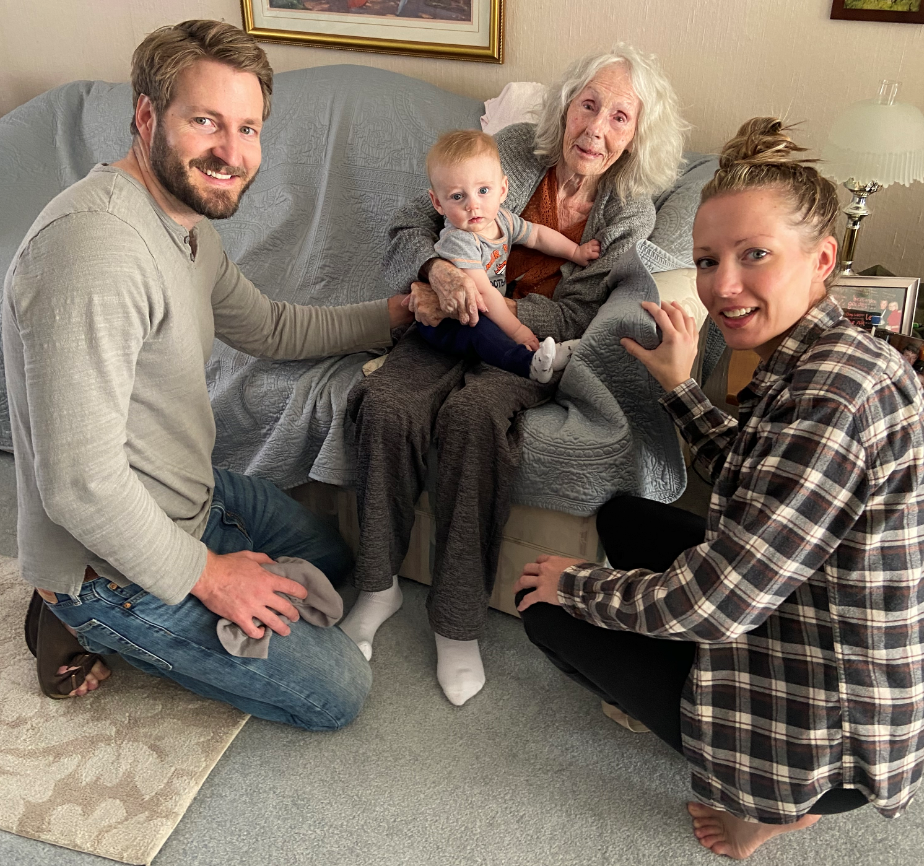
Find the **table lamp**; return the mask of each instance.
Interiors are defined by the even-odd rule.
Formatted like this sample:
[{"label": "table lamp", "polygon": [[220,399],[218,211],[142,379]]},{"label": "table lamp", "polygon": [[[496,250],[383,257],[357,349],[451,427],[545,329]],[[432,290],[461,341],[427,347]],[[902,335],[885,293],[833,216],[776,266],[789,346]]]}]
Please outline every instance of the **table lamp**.
[{"label": "table lamp", "polygon": [[847,217],[847,226],[841,250],[843,274],[855,274],[852,267],[860,223],[869,213],[866,204],[867,197],[884,187],[896,182],[908,186],[914,181],[924,179],[924,116],[918,108],[909,104],[896,102],[899,82],[882,80],[878,94],[875,98],[854,103],[838,116],[831,128],[822,155],[820,170],[824,175],[841,182],[852,194],[852,200],[844,210]]}]

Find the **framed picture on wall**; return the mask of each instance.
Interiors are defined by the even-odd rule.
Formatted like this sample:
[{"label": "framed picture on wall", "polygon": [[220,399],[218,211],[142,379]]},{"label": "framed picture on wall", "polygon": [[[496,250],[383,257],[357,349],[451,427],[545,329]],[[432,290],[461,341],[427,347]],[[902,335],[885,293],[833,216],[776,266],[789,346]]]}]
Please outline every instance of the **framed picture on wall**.
[{"label": "framed picture on wall", "polygon": [[499,63],[503,63],[504,0],[242,0],[243,28],[256,39],[351,50]]},{"label": "framed picture on wall", "polygon": [[900,23],[924,24],[924,5],[921,0],[833,0],[830,19],[838,19]]},{"label": "framed picture on wall", "polygon": [[839,305],[847,318],[859,327],[871,332],[875,325],[874,317],[879,317],[879,327],[895,334],[911,334],[914,321],[920,278],[843,276],[828,292]]}]

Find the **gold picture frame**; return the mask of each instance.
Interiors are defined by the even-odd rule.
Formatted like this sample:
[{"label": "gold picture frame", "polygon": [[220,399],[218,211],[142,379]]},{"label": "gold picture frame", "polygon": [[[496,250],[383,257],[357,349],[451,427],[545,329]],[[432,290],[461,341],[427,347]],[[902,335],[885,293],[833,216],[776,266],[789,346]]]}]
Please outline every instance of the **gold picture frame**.
[{"label": "gold picture frame", "polygon": [[924,5],[918,0],[833,0],[830,18],[844,20],[918,24],[924,24]]},{"label": "gold picture frame", "polygon": [[349,50],[495,63],[503,63],[504,20],[505,0],[241,0],[244,29],[258,40]]}]

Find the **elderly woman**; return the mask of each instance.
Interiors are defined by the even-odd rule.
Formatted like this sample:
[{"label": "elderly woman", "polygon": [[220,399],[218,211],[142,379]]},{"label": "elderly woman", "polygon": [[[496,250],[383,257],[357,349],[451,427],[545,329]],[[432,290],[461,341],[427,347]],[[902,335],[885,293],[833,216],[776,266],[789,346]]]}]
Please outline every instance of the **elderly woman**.
[{"label": "elderly woman", "polygon": [[755,118],[725,147],[716,176],[704,189],[693,233],[699,295],[732,349],[753,349],[762,360],[750,385],[741,392],[738,422],[711,406],[689,375],[696,344],[695,326],[679,307],[646,305],[664,334],[662,344],[652,352],[623,340],[668,392],[662,401],[715,485],[706,522],[678,509],[632,497],[616,498],[601,509],[597,524],[612,568],[555,557],[527,564],[517,586],[527,633],[555,665],[684,754],[690,763],[696,802],[688,804],[698,841],[715,853],[743,859],[774,835],[811,826],[822,816],[870,804],[888,818],[902,814],[917,789],[924,769],[924,460],[924,393],[912,370],[888,344],[853,326],[826,292],[838,259],[833,231],[838,213],[836,189],[813,169],[791,158],[798,148],[773,118]]},{"label": "elderly woman", "polygon": [[[558,378],[545,386],[480,362],[446,355],[427,344],[413,326],[394,348],[384,366],[353,388],[348,410],[356,425],[360,546],[354,575],[361,596],[342,626],[369,658],[375,630],[402,605],[396,573],[408,549],[416,503],[424,487],[431,440],[436,439],[438,464],[435,499],[436,545],[428,610],[437,645],[437,677],[449,701],[460,706],[482,688],[485,678],[477,641],[482,635],[520,450],[519,413],[551,398]],[[517,124],[496,136],[502,164],[510,183],[506,208],[582,243],[595,237],[601,244],[601,258],[584,268],[516,247],[507,264],[508,305],[539,339],[551,336],[558,342],[580,337],[609,293],[605,280],[616,259],[650,234],[655,221],[651,195],[677,179],[683,132],[675,95],[652,58],[625,46],[575,63],[549,92],[538,124]],[[412,281],[427,280],[432,287],[415,284],[417,318],[430,325],[449,314],[464,323],[478,320],[477,293],[472,280],[433,252],[443,221],[425,196],[399,211],[391,228],[384,270],[394,285],[410,287]]]}]

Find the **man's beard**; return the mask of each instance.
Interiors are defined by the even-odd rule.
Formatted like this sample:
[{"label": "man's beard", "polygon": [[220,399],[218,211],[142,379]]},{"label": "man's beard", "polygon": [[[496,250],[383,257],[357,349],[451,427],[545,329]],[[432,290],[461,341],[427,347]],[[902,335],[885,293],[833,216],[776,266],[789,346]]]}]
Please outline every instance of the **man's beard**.
[{"label": "man's beard", "polygon": [[150,151],[150,166],[155,176],[164,188],[187,207],[209,219],[224,219],[233,216],[237,211],[241,198],[256,178],[257,171],[242,186],[240,191],[216,189],[203,191],[194,186],[190,178],[190,173],[195,170],[210,171],[246,178],[246,170],[242,167],[230,167],[217,158],[206,156],[193,159],[185,167],[176,152],[167,143],[163,130],[158,127],[153,134]]}]

